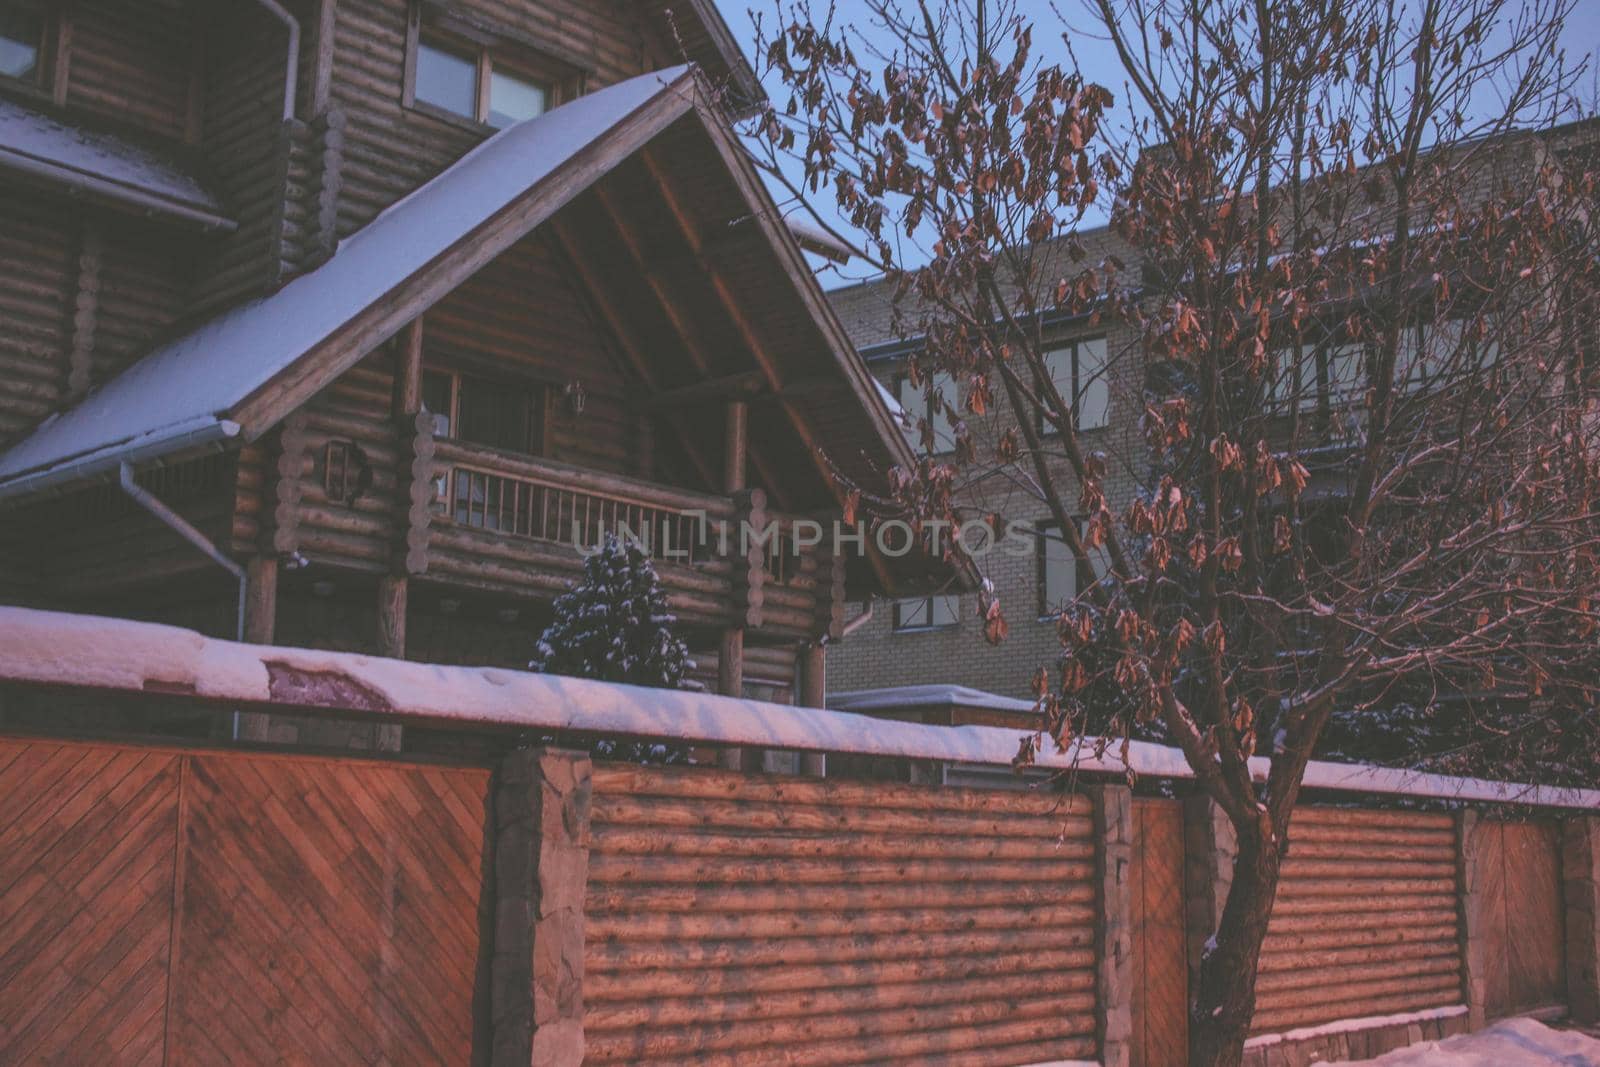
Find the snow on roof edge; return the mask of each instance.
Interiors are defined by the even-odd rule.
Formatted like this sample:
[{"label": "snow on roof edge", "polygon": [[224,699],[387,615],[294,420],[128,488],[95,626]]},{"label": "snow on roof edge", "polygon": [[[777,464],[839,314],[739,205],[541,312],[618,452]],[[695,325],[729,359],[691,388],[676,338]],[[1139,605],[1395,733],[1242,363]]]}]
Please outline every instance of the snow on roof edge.
[{"label": "snow on roof edge", "polygon": [[844,711],[899,710],[911,708],[948,705],[1013,712],[1033,712],[1036,706],[1031,702],[955,684],[927,684],[854,690],[830,694],[826,703],[830,709]]},{"label": "snow on roof edge", "polygon": [[[977,726],[934,726],[684,691],[669,691],[494,668],[440,666],[348,653],[241,644],[161,624],[0,606],[0,681],[113,691],[183,693],[211,701],[333,710],[351,714],[511,729],[560,730],[671,738],[716,744],[938,760],[1007,766],[1018,749],[1018,730]],[[1600,791],[1450,777],[1375,767],[1312,761],[1305,777],[1308,788],[1566,808],[1600,809]],[[1044,744],[1036,762],[1044,768],[1124,774],[1118,745],[1096,757],[1093,738],[1083,738],[1066,754]],[[1186,779],[1193,774],[1178,749],[1131,741],[1127,756],[1137,774]],[[1264,777],[1267,760],[1257,758],[1250,769]]]},{"label": "snow on roof edge", "polygon": [[677,66],[616,83],[498,132],[345,240],[333,257],[269,295],[237,304],[145,355],[59,417],[41,425],[0,454],[0,478],[68,462],[70,458],[207,415],[228,416],[248,396],[336,332],[362,310],[381,301],[400,284],[518,198],[553,175],[630,116],[680,86],[691,67]]}]

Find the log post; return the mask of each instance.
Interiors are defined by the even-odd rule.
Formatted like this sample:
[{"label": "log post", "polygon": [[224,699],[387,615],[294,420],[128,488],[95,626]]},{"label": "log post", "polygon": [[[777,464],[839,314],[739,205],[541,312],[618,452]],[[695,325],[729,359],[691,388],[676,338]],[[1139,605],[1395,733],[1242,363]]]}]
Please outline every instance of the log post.
[{"label": "log post", "polygon": [[[747,473],[748,404],[741,399],[728,402],[726,411],[723,488],[730,495],[741,493],[745,489]],[[738,697],[743,695],[744,616],[748,613],[749,590],[735,590],[735,598],[742,602],[739,622],[725,628],[720,635],[718,663],[718,690],[721,695]],[[742,767],[743,755],[739,748],[724,749],[720,757],[723,767],[738,769]],[[736,553],[748,547],[743,522],[736,522],[734,541]],[[749,571],[736,556],[735,573],[748,579]],[[747,517],[746,508],[739,508],[736,518],[741,521]]]},{"label": "log post", "polygon": [[1486,953],[1488,930],[1491,920],[1484,863],[1487,858],[1480,818],[1476,811],[1463,810],[1456,812],[1460,947],[1463,996],[1468,1009],[1467,1026],[1469,1031],[1481,1030],[1487,1023],[1488,963]]},{"label": "log post", "polygon": [[408,579],[403,575],[385,574],[378,579],[377,617],[378,655],[402,660],[405,655],[406,627],[406,615],[408,600]]},{"label": "log post", "polygon": [[1568,1000],[1573,1020],[1582,1025],[1600,1024],[1600,815],[1574,815],[1564,822],[1562,859],[1567,940],[1566,952]]},{"label": "log post", "polygon": [[507,755],[496,768],[493,800],[495,917],[491,966],[491,1067],[578,1067],[584,1057],[584,904],[587,882],[592,763],[586,753],[546,749],[522,749]]},{"label": "log post", "polygon": [[[801,647],[798,658],[799,690],[799,704],[805,707],[825,708],[826,688],[826,644],[822,641],[813,641]],[[807,776],[826,777],[826,754],[817,752],[801,752],[800,757],[800,773]]]},{"label": "log post", "polygon": [[254,644],[270,644],[274,641],[279,567],[277,556],[268,554],[259,554],[249,558],[245,565],[246,574],[245,641]]},{"label": "log post", "polygon": [[1132,967],[1132,896],[1131,875],[1133,822],[1131,790],[1125,785],[1100,785],[1091,789],[1095,826],[1100,913],[1097,934],[1097,1033],[1100,1050],[1100,1063],[1107,1067],[1129,1067],[1131,1055],[1133,974]]}]

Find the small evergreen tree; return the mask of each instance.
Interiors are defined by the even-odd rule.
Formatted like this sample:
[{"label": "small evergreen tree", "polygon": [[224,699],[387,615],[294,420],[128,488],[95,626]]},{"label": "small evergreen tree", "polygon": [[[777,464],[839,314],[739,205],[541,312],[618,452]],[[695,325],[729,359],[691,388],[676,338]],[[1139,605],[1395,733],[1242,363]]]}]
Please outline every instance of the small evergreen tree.
[{"label": "small evergreen tree", "polygon": [[672,631],[675,620],[652,564],[639,547],[608,534],[600,549],[585,560],[583,579],[554,602],[554,619],[539,638],[530,668],[534,671],[660,688],[677,688],[693,664],[686,646]]}]

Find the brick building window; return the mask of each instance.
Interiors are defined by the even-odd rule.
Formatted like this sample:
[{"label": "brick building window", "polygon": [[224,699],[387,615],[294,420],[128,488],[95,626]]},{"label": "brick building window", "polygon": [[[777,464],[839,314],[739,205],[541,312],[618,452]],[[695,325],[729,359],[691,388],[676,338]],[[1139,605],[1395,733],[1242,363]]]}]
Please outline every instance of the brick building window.
[{"label": "brick building window", "polygon": [[947,373],[939,372],[932,375],[931,392],[925,385],[914,384],[909,374],[902,374],[896,378],[896,397],[909,421],[909,429],[915,434],[919,447],[921,443],[920,430],[921,420],[926,419],[933,432],[933,455],[952,451],[955,446],[955,437],[948,415],[951,406],[958,402],[958,389],[954,377]]},{"label": "brick building window", "polygon": [[[1109,560],[1103,548],[1093,549],[1088,560],[1079,560],[1074,555],[1057,524],[1040,524],[1037,535],[1039,576],[1039,613],[1041,618],[1052,618],[1109,571]],[[1084,528],[1080,520],[1078,524],[1080,536]]]},{"label": "brick building window", "polygon": [[920,631],[953,627],[959,624],[960,596],[951,594],[940,594],[927,597],[901,599],[894,603],[893,627],[895,631]]},{"label": "brick building window", "polygon": [[[1109,423],[1110,394],[1107,370],[1107,343],[1104,337],[1080,339],[1065,343],[1044,353],[1044,360],[1053,381],[1063,399],[1071,404],[1076,427],[1081,431],[1104,427]],[[1040,430],[1048,433],[1050,428],[1041,415]]]}]

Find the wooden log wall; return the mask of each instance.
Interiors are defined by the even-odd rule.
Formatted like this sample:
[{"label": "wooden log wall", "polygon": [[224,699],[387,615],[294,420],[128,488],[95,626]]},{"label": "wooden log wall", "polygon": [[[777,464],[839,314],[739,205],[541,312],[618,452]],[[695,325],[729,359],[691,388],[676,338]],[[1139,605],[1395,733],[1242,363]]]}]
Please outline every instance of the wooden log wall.
[{"label": "wooden log wall", "polygon": [[0,318],[6,325],[0,332],[0,446],[10,444],[58,408],[64,397],[67,379],[66,355],[71,348],[77,274],[76,223],[67,208],[33,203],[5,189],[0,197]]},{"label": "wooden log wall", "polygon": [[1456,827],[1451,814],[1357,810],[1310,806],[1295,811],[1290,833],[1290,848],[1261,959],[1254,1033],[1273,1033],[1342,1019],[1389,1015],[1463,1004]]},{"label": "wooden log wall", "polygon": [[[362,226],[385,207],[429,179],[482,140],[484,135],[406,108],[402,104],[408,5],[398,0],[339,0],[333,66],[333,99],[348,115],[344,184],[338,230],[343,236]],[[555,0],[535,5],[509,0],[469,0],[451,5],[451,13],[464,20],[500,28],[584,72],[589,89],[616,83],[658,65],[654,57],[669,54],[656,24],[641,17],[633,5],[594,4],[580,0]]]},{"label": "wooden log wall", "polygon": [[[401,539],[395,500],[405,492],[399,483],[401,464],[399,433],[390,413],[395,359],[391,351],[384,348],[366,359],[317,396],[302,412],[304,429],[298,509],[298,549],[317,562],[374,573],[389,571],[395,547]],[[330,442],[354,444],[360,452],[351,454],[353,463],[370,471],[370,476],[359,475],[367,486],[354,497],[330,500],[325,475]]]},{"label": "wooden log wall", "polygon": [[201,146],[209,167],[214,190],[239,228],[217,243],[214,257],[195,294],[196,313],[203,313],[256,294],[284,278],[295,258],[286,236],[306,226],[304,204],[313,196],[320,162],[313,149],[311,132],[303,121],[283,122],[282,99],[285,70],[284,27],[257,5],[233,5],[212,13],[205,57],[206,67]]},{"label": "wooden log wall", "polygon": [[178,318],[188,293],[191,247],[187,241],[143,222],[104,216],[8,189],[0,190],[0,317],[6,328],[0,332],[0,447],[20,438],[45,418],[126,367]]},{"label": "wooden log wall", "polygon": [[[453,364],[495,379],[543,384],[552,394],[547,410],[549,458],[594,470],[634,474],[634,456],[639,443],[638,420],[627,404],[628,381],[612,352],[605,329],[593,319],[582,292],[539,230],[510,248],[428,311],[424,339],[426,364]],[[572,411],[563,392],[572,382],[581,382],[585,397],[582,414]]]},{"label": "wooden log wall", "polygon": [[148,133],[177,140],[184,139],[189,124],[190,96],[197,64],[200,22],[186,0],[80,0],[69,7],[65,19],[68,63],[65,104],[137,127]]},{"label": "wooden log wall", "polygon": [[724,772],[599,765],[594,769],[585,979],[587,1063],[668,1064],[1020,1064],[1096,1057],[1096,861],[1088,803],[1034,794],[744,776]]},{"label": "wooden log wall", "polygon": [[[168,579],[198,574],[221,577],[222,571],[192,545],[110,485],[97,485],[58,499],[48,499],[6,518],[29,538],[27,557],[42,596],[58,606],[91,605],[96,598],[111,596],[141,584],[149,586]],[[212,455],[169,467],[140,472],[139,481],[208,537],[221,544],[230,526],[232,498],[228,488],[234,479],[232,455]]]}]

